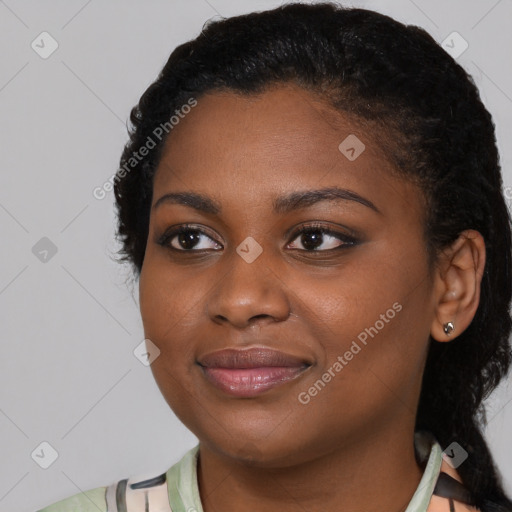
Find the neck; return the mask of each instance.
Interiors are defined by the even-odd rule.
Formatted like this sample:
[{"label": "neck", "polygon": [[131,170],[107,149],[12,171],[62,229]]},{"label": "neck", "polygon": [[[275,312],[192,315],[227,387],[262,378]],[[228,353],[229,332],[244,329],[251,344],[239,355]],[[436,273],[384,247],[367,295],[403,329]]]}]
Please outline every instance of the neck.
[{"label": "neck", "polygon": [[385,510],[404,511],[422,478],[422,469],[416,464],[413,442],[413,429],[409,425],[408,431],[392,429],[375,434],[370,432],[323,455],[293,466],[271,469],[245,465],[200,445],[198,473],[199,488],[205,512],[238,512],[242,510],[257,510],[263,512],[296,512],[300,510],[321,510],[325,512],[353,511],[378,512]]}]

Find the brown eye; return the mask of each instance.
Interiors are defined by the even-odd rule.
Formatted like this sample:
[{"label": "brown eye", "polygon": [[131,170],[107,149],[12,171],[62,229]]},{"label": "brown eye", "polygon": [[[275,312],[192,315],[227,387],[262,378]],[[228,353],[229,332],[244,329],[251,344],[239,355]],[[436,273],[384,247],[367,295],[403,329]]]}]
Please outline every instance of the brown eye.
[{"label": "brown eye", "polygon": [[167,232],[159,239],[158,243],[163,246],[178,251],[187,252],[209,250],[217,250],[223,247],[203,231],[197,228],[185,226],[180,226]]},{"label": "brown eye", "polygon": [[357,244],[357,240],[353,237],[343,233],[332,230],[324,226],[302,226],[294,235],[294,240],[291,244],[293,249],[304,250],[310,252],[320,252],[353,246]]}]

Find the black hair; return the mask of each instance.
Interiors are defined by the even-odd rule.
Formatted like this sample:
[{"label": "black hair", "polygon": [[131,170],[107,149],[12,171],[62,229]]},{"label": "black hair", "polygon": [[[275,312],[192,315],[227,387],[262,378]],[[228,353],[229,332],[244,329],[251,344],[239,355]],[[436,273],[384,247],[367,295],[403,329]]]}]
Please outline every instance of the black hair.
[{"label": "black hair", "polygon": [[[511,512],[512,503],[503,490],[501,478],[482,434],[486,421],[483,400],[492,392],[511,367],[512,352],[509,339],[512,323],[509,309],[512,291],[511,260],[511,218],[505,202],[493,121],[482,102],[472,77],[425,31],[417,26],[405,25],[377,12],[329,3],[308,4],[291,3],[272,10],[208,22],[198,37],[175,48],[155,82],[148,87],[131,113],[130,139],[123,152],[114,186],[118,219],[118,236],[122,244],[121,259],[131,263],[135,274],[140,275],[147,241],[153,179],[169,129],[169,119],[186,104],[208,92],[226,90],[246,95],[261,93],[273,85],[291,83],[317,94],[341,112],[371,126],[401,175],[419,184],[425,198],[425,245],[433,265],[437,255],[467,229],[477,229],[485,239],[486,259],[479,306],[470,326],[449,344],[430,340],[416,420],[416,430],[430,430],[444,449],[455,440],[469,453],[468,459],[457,469],[482,512]],[[134,154],[151,139],[157,144],[145,157],[134,159]],[[165,136],[155,137],[155,127],[166,126]]]}]

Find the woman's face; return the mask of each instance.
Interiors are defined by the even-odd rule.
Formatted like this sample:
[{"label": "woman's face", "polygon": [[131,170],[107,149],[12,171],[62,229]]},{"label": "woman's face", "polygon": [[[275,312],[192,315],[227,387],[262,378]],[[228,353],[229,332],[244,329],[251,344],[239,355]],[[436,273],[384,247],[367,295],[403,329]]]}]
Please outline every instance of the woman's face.
[{"label": "woman's face", "polygon": [[[145,334],[161,351],[151,367],[160,390],[175,413],[203,444],[224,455],[268,466],[297,463],[384,430],[412,432],[431,325],[435,309],[423,234],[422,194],[412,184],[392,176],[391,165],[376,144],[379,134],[366,132],[308,92],[293,86],[281,85],[255,97],[216,92],[199,98],[197,105],[174,126],[155,177],[147,247],[140,279],[140,302]],[[186,232],[173,234],[174,229],[189,224]]]}]

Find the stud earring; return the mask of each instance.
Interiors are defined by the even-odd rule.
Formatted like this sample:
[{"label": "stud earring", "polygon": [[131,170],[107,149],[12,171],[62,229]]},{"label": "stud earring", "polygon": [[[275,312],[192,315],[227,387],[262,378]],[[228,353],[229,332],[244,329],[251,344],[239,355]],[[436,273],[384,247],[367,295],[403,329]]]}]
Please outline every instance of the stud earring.
[{"label": "stud earring", "polygon": [[454,329],[454,325],[452,322],[448,322],[443,325],[443,327],[444,333],[449,336]]}]

